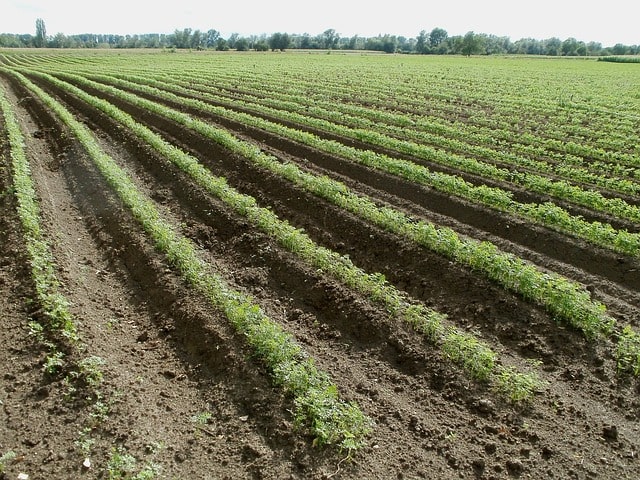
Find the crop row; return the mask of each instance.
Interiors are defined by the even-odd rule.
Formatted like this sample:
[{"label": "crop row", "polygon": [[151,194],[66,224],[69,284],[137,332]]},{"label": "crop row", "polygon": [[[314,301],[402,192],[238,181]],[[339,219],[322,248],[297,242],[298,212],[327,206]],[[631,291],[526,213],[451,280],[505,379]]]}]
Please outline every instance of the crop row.
[{"label": "crop row", "polygon": [[[280,245],[314,268],[324,272],[338,281],[370,298],[373,302],[381,304],[390,315],[401,320],[439,346],[444,355],[460,365],[474,378],[481,380],[491,379],[498,390],[513,401],[528,400],[542,384],[533,374],[522,374],[513,369],[496,364],[497,355],[487,346],[473,336],[445,322],[446,316],[416,302],[390,284],[379,273],[369,274],[353,264],[349,258],[316,244],[305,232],[280,219],[270,210],[257,206],[253,198],[238,192],[227,184],[224,178],[214,176],[194,158],[169,144],[146,127],[136,122],[128,115],[109,103],[92,96],[77,88],[51,77],[45,78],[109,115],[186,173],[208,192],[228,205],[257,228],[272,236]],[[237,140],[224,132],[217,131],[217,139],[226,146],[237,144]],[[184,122],[200,124],[201,128],[206,128],[203,123],[183,116]],[[178,114],[167,109],[166,115]]]},{"label": "crop row", "polygon": [[[393,67],[381,62],[386,74],[362,68],[357,79],[342,72],[339,65],[328,72],[305,65],[303,72],[290,71],[295,65],[282,64],[279,71],[270,64],[273,81],[289,79],[280,89],[295,92],[300,84],[321,78],[322,89],[333,97],[356,104],[373,104],[378,109],[433,113],[451,118],[459,117],[466,123],[511,131],[514,127],[534,135],[542,134],[572,148],[585,146],[594,140],[613,155],[627,147],[635,152],[637,147],[625,134],[633,134],[637,116],[630,104],[621,105],[619,91],[609,88],[601,90],[596,97],[592,91],[579,92],[585,98],[583,102],[577,101],[561,90],[564,85],[559,85],[557,97],[545,89],[539,89],[541,78],[518,76],[506,81],[502,71],[493,77],[487,69],[477,72],[470,71],[467,65],[457,74],[453,68],[447,69],[446,61],[441,67],[442,76],[419,72],[408,73],[407,64],[398,75]],[[240,77],[248,73],[237,68],[236,84],[241,84]],[[603,75],[602,80],[594,74],[598,81],[617,80]],[[615,91],[616,97],[607,97],[605,92]],[[476,73],[480,76],[477,82],[471,77]],[[541,74],[548,77],[548,70]],[[526,118],[521,114],[526,110]]]},{"label": "crop row", "polygon": [[183,72],[179,80],[172,77],[170,73],[159,72],[153,75],[154,79],[228,98],[313,116],[352,127],[378,130],[382,133],[392,133],[394,137],[401,139],[405,137],[421,143],[427,142],[437,147],[445,147],[450,150],[468,155],[478,155],[488,160],[498,160],[520,167],[596,185],[615,191],[632,195],[640,191],[640,185],[630,180],[621,178],[627,176],[640,178],[640,170],[627,165],[638,165],[637,157],[619,152],[610,152],[524,133],[514,137],[510,129],[487,129],[459,122],[452,124],[433,117],[391,111],[339,102],[326,92],[315,92],[299,86],[295,92],[282,92],[280,85],[266,83],[268,79],[260,78],[242,82],[242,90],[233,87],[236,77],[232,76],[225,82],[218,76],[214,79],[203,78],[199,71]]},{"label": "crop row", "polygon": [[[322,118],[317,118],[296,112],[279,110],[270,106],[256,106],[240,100],[226,103],[228,109],[247,108],[261,115],[269,115],[284,121],[293,122],[299,125],[309,126],[345,137],[363,141],[369,144],[392,150],[424,160],[491,179],[509,182],[540,194],[549,195],[636,222],[640,221],[640,209],[618,198],[607,198],[598,192],[583,189],[566,181],[558,181],[530,172],[505,169],[487,162],[455,154],[440,148],[452,146],[444,143],[440,136],[430,136],[419,134],[409,140],[395,137],[367,128],[344,126]],[[523,158],[512,158],[507,154],[499,154],[486,150],[483,155],[497,157],[503,161],[515,165],[527,166]],[[581,180],[581,172],[569,170],[568,175],[573,179]],[[203,94],[204,98],[215,99],[220,103],[220,98],[210,94]],[[390,131],[402,136],[402,129],[394,129]],[[440,142],[436,149],[428,144]],[[610,186],[621,183],[613,179]],[[153,82],[157,86],[163,83]]]},{"label": "crop row", "polygon": [[359,216],[391,232],[405,237],[440,254],[480,271],[493,280],[531,300],[544,306],[557,317],[572,324],[591,337],[610,330],[614,320],[606,315],[604,305],[591,301],[587,291],[581,286],[558,275],[544,273],[532,265],[512,255],[500,251],[492,243],[460,238],[452,229],[439,227],[425,221],[412,219],[400,212],[388,207],[379,207],[370,198],[356,194],[343,184],[325,177],[317,176],[302,170],[294,164],[283,163],[273,156],[264,153],[256,146],[239,140],[224,130],[216,128],[180,112],[112,87],[102,86],[84,79],[82,82],[104,90],[155,113],[163,115],[192,129],[230,150],[241,155],[258,166],[269,170]]},{"label": "crop row", "polygon": [[[10,152],[14,192],[17,202],[17,211],[22,227],[26,250],[31,268],[31,275],[34,283],[37,300],[46,321],[45,325],[31,323],[31,329],[49,351],[47,362],[50,371],[54,371],[63,364],[64,353],[60,347],[67,348],[77,343],[79,339],[77,329],[72,315],[69,309],[69,303],[60,290],[60,284],[55,272],[55,264],[48,241],[41,225],[39,204],[32,178],[30,165],[25,151],[24,138],[12,107],[5,95],[4,90],[0,86],[0,112],[4,117]],[[47,340],[46,336],[54,337],[54,341]]]},{"label": "crop row", "polygon": [[[147,86],[126,80],[94,75],[92,77],[111,84],[149,94],[180,104],[185,105],[275,133],[328,153],[332,154],[402,177],[418,184],[430,186],[446,193],[468,199],[573,236],[584,239],[599,246],[635,256],[640,253],[640,235],[622,230],[617,230],[607,224],[595,221],[590,223],[578,216],[569,214],[566,210],[550,202],[541,204],[516,202],[508,191],[495,187],[475,186],[457,176],[431,171],[422,165],[370,151],[347,146],[339,142],[321,138],[311,133],[296,129],[252,115],[222,107],[218,107],[206,102],[186,97],[190,91],[174,86],[170,89],[182,94],[181,96],[152,86]],[[159,82],[136,79],[153,85],[164,86]],[[638,209],[625,203],[625,207]]]},{"label": "crop row", "polygon": [[[107,92],[152,112],[165,116],[243,156],[260,167],[265,168],[342,207],[394,233],[405,236],[419,244],[482,272],[489,278],[533,301],[542,305],[557,317],[566,321],[583,332],[589,338],[609,332],[615,321],[606,314],[604,305],[592,301],[583,287],[555,274],[543,273],[520,259],[500,251],[491,243],[460,239],[452,230],[409,219],[399,212],[385,207],[378,207],[370,199],[356,195],[344,185],[324,177],[318,177],[304,172],[294,165],[281,163],[278,159],[263,153],[256,147],[241,141],[224,131],[182,113],[118,89],[73,76],[74,80]],[[638,372],[640,346],[636,340],[638,334],[629,328],[625,328],[617,348],[618,367],[620,371]],[[526,386],[536,385],[525,376],[519,376],[514,372],[504,371],[500,374],[512,389],[519,384]],[[429,321],[423,324],[430,331],[434,324]],[[510,381],[509,374],[515,374],[516,382]],[[478,365],[476,357],[470,365]],[[466,360],[456,359],[464,365]],[[460,338],[462,344],[467,343]],[[466,348],[458,351],[470,350]]]},{"label": "crop row", "polygon": [[[491,129],[511,131],[517,125],[521,133],[530,134],[544,142],[544,138],[553,138],[559,147],[586,148],[593,140],[613,156],[627,149],[637,153],[637,146],[628,136],[634,134],[638,118],[631,102],[623,102],[621,94],[630,88],[624,77],[613,76],[612,72],[593,69],[588,74],[603,86],[595,96],[592,90],[581,90],[579,85],[568,86],[574,73],[567,65],[559,69],[557,63],[531,62],[524,71],[510,70],[506,76],[501,69],[494,74],[480,65],[459,65],[457,61],[441,59],[427,63],[428,70],[421,59],[407,59],[401,72],[396,69],[392,59],[377,59],[374,67],[367,60],[360,63],[351,58],[346,62],[335,56],[331,61],[308,58],[303,67],[290,57],[275,59],[256,55],[246,62],[244,58],[199,57],[197,62],[200,77],[227,76],[237,84],[246,82],[249,78],[267,78],[264,83],[280,84],[280,91],[298,91],[300,86],[306,86],[308,91],[317,91],[315,81],[320,79],[323,91],[343,102],[374,105],[381,110],[432,112],[462,116],[465,123],[486,126]],[[170,72],[194,70],[189,58],[167,55],[138,55],[134,58],[108,56],[102,53],[84,52],[75,54],[82,58],[84,65],[99,64],[101,70],[114,66],[117,70],[155,72],[162,70]],[[41,66],[60,68],[62,63],[55,56],[39,54],[37,58]],[[355,63],[360,76],[349,75]],[[541,89],[539,84],[553,82],[551,86]],[[555,74],[549,77],[549,69]]]},{"label": "crop row", "polygon": [[[478,72],[469,71],[466,64],[463,71],[456,70],[458,65],[449,66],[447,61],[424,70],[421,63],[410,59],[399,74],[387,60],[377,59],[382,69],[372,69],[368,62],[355,66],[361,74],[356,77],[348,74],[355,60],[350,58],[347,66],[338,58],[333,58],[327,70],[327,60],[305,62],[304,68],[285,57],[275,60],[258,56],[252,57],[253,64],[234,57],[216,58],[199,57],[196,68],[188,58],[168,55],[137,55],[133,63],[129,57],[111,57],[83,52],[83,71],[100,64],[99,70],[105,73],[109,70],[136,72],[145,71],[145,75],[157,76],[155,72],[168,73],[176,83],[186,73],[191,72],[200,79],[195,83],[207,83],[226,78],[227,88],[235,88],[239,85],[259,92],[265,89],[318,99],[324,97],[338,108],[342,105],[371,106],[373,112],[418,113],[410,116],[420,118],[427,112],[430,119],[446,118],[440,125],[454,127],[454,132],[468,127],[479,128],[480,138],[495,137],[508,144],[507,149],[515,152],[510,143],[517,139],[538,148],[544,145],[561,154],[560,161],[578,161],[581,155],[587,168],[595,158],[618,166],[627,161],[637,163],[637,157],[623,151],[637,152],[637,145],[630,140],[637,130],[637,117],[630,116],[632,111],[626,104],[624,110],[618,104],[610,117],[603,105],[619,100],[605,96],[612,88],[601,88],[596,95],[585,91],[585,106],[575,100],[562,107],[550,93],[552,89],[531,91],[540,79],[535,76],[518,75],[510,79],[506,86],[504,74],[481,83],[470,80],[474,74],[486,76],[491,73],[484,69]],[[53,57],[40,55],[37,59],[44,68],[70,69]],[[606,72],[592,72],[595,81],[607,81]],[[514,127],[519,129],[518,136],[510,135]],[[317,79],[321,79],[322,89],[316,89]],[[530,125],[526,131],[524,122],[528,117]],[[598,146],[588,145],[596,139]],[[510,101],[504,93],[509,91]],[[509,71],[510,75],[521,72]],[[614,79],[606,85],[619,81]]]},{"label": "crop row", "polygon": [[295,341],[291,335],[283,331],[281,327],[266,316],[263,311],[246,296],[231,289],[219,275],[212,271],[212,267],[199,257],[195,245],[176,231],[162,216],[155,204],[138,191],[129,177],[101,148],[87,127],[78,122],[69,111],[45,92],[19,73],[13,72],[16,77],[53,112],[57,115],[84,147],[100,173],[153,241],[157,249],[165,254],[167,259],[193,288],[201,293],[215,306],[223,312],[241,335],[245,338],[254,352],[268,367],[274,382],[294,397],[295,415],[298,424],[308,426],[319,444],[336,444],[351,454],[361,446],[370,429],[370,421],[355,404],[343,402],[339,397],[336,385],[332,383],[327,374],[317,369],[313,361]]},{"label": "crop row", "polygon": [[[159,69],[156,64],[150,77],[174,84],[187,84],[193,88],[201,87],[212,94],[214,88],[218,95],[222,89],[231,90],[234,98],[242,97],[241,91],[254,98],[258,97],[271,106],[279,108],[286,106],[287,102],[303,105],[306,113],[311,113],[321,105],[326,105],[325,111],[346,113],[359,122],[366,118],[376,122],[382,122],[381,129],[386,123],[392,127],[404,127],[398,133],[414,130],[418,133],[435,135],[441,145],[448,137],[454,147],[475,150],[472,145],[483,146],[480,153],[501,155],[505,146],[519,158],[523,155],[536,155],[555,158],[556,174],[567,176],[574,181],[578,179],[594,182],[615,190],[616,186],[629,193],[633,186],[619,181],[620,185],[615,185],[614,179],[608,179],[601,174],[609,170],[616,173],[637,173],[634,168],[621,169],[623,164],[638,165],[637,156],[625,154],[618,150],[610,151],[588,147],[582,143],[552,139],[522,132],[516,138],[511,133],[513,122],[507,122],[500,128],[482,128],[460,122],[453,124],[435,118],[432,111],[429,117],[389,111],[385,109],[364,107],[353,103],[335,100],[344,96],[345,92],[334,92],[325,87],[321,92],[311,87],[310,82],[298,78],[285,87],[272,75],[260,75],[253,71],[250,78],[242,78],[242,90],[237,90],[238,78],[243,72],[216,72],[215,77],[202,75],[202,69],[182,70],[179,80],[170,71]],[[533,166],[541,166],[544,162],[529,162]],[[510,163],[515,160],[508,154],[506,160]],[[364,93],[360,89],[357,94],[362,98]],[[571,175],[571,170],[576,170],[577,175]],[[589,160],[584,161],[579,155]],[[604,160],[599,162],[593,159]]]},{"label": "crop row", "polygon": [[[182,98],[182,103],[183,103],[185,99],[184,98],[183,96]],[[586,294],[586,298],[588,299],[588,294]],[[580,288],[582,288],[581,286]],[[411,223],[411,220],[410,221]]]}]

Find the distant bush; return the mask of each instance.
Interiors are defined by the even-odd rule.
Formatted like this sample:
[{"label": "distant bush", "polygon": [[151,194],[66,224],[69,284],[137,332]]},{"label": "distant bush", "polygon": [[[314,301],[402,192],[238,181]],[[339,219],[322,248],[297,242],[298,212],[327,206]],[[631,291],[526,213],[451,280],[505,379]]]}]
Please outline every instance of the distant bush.
[{"label": "distant bush", "polygon": [[640,56],[607,56],[598,58],[598,61],[612,62],[617,63],[640,63]]}]

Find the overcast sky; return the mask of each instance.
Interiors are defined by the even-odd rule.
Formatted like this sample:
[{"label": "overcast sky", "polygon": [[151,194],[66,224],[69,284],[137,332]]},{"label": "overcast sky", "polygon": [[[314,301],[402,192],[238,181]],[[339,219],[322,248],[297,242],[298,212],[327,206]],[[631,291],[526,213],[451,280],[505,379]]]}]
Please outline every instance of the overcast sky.
[{"label": "overcast sky", "polygon": [[611,0],[597,4],[579,0],[531,0],[524,2],[504,0],[460,0],[431,2],[427,0],[408,0],[375,2],[362,0],[317,0],[312,2],[297,0],[180,0],[170,2],[137,0],[114,0],[98,1],[76,0],[0,0],[0,33],[35,33],[35,19],[44,19],[48,34],[108,33],[121,34],[146,33],[168,33],[188,27],[205,31],[214,28],[227,37],[232,33],[247,35],[278,32],[319,34],[332,27],[342,36],[373,36],[386,33],[415,38],[422,29],[429,31],[435,27],[444,28],[451,35],[462,35],[469,31],[510,37],[512,41],[527,37],[542,39],[557,37],[563,40],[572,36],[585,42],[597,41],[606,46],[622,43],[628,45],[640,44],[640,0]]}]

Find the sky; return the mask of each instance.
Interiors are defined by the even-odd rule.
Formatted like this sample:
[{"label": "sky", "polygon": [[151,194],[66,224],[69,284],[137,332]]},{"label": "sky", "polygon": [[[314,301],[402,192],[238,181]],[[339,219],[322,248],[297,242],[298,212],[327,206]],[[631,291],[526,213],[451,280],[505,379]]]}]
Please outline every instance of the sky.
[{"label": "sky", "polygon": [[332,27],[341,37],[361,36],[368,37],[386,33],[415,38],[421,30],[429,31],[436,27],[443,28],[451,35],[463,35],[469,31],[509,37],[513,41],[523,38],[543,39],[557,37],[563,40],[570,37],[587,42],[596,40],[606,47],[619,43],[630,45],[640,44],[640,0],[612,0],[596,4],[582,0],[532,0],[525,2],[514,0],[462,0],[430,2],[426,0],[385,1],[380,3],[364,0],[322,0],[311,2],[296,0],[181,0],[169,2],[130,0],[89,1],[85,0],[0,0],[0,33],[35,33],[35,19],[42,18],[45,22],[47,34],[111,33],[116,34],[171,33],[177,29],[189,28],[203,30],[216,29],[226,38],[234,32],[244,36],[278,32],[319,34]]}]

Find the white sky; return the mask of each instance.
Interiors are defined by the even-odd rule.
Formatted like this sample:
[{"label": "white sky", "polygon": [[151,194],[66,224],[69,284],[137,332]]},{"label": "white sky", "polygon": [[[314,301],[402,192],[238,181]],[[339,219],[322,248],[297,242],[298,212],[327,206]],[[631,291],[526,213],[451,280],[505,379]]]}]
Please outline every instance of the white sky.
[{"label": "white sky", "polygon": [[140,0],[0,0],[0,33],[35,33],[35,19],[44,18],[48,36],[60,32],[68,35],[82,33],[169,33],[186,27],[203,30],[216,29],[226,38],[232,33],[246,35],[278,32],[319,34],[331,27],[344,38],[356,34],[367,37],[386,33],[415,38],[422,29],[429,31],[435,27],[444,28],[450,35],[462,35],[469,31],[510,37],[512,41],[527,37],[542,39],[557,37],[563,40],[572,36],[585,42],[597,41],[606,46],[622,43],[628,45],[640,44],[640,0],[611,0],[597,5],[583,0],[532,0],[525,2],[514,0],[461,0],[430,2],[426,0],[383,1],[381,7],[370,0],[318,0],[311,2],[300,0],[182,0],[167,2]]}]

